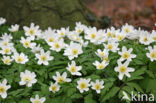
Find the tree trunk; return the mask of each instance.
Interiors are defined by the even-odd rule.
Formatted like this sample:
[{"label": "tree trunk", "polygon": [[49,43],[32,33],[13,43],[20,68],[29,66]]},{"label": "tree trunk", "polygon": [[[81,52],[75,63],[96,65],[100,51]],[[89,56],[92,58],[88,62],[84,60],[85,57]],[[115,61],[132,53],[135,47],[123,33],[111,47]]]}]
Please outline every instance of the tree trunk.
[{"label": "tree trunk", "polygon": [[90,25],[90,22],[87,17],[93,14],[88,10],[83,2],[83,0],[0,0],[0,16],[6,18],[8,24],[14,24],[16,23],[22,25],[28,25],[32,22],[39,25],[43,29],[45,29],[50,26],[50,27],[55,28],[65,27],[69,26],[72,27],[76,24],[74,23],[80,21],[83,23],[87,25]]}]

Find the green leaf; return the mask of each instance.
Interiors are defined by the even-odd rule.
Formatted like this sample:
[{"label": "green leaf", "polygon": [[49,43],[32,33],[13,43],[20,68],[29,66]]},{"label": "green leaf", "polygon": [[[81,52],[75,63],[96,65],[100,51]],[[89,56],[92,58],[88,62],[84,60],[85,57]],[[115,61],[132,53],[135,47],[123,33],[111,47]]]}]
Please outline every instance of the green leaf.
[{"label": "green leaf", "polygon": [[85,96],[84,101],[84,103],[98,103],[93,99],[93,95],[91,94],[87,94],[89,95]]},{"label": "green leaf", "polygon": [[70,98],[72,99],[76,99],[83,98],[82,94],[78,93],[73,94]]},{"label": "green leaf", "polygon": [[149,69],[155,73],[156,73],[156,61],[152,62],[150,62],[149,67]]},{"label": "green leaf", "polygon": [[133,82],[130,82],[126,84],[130,87],[133,88],[134,88],[139,92],[140,92],[144,93],[141,87],[137,84]]},{"label": "green leaf", "polygon": [[106,101],[107,100],[116,95],[116,93],[121,89],[118,87],[112,87],[114,88],[110,88],[112,89],[103,97],[102,102]]},{"label": "green leaf", "polygon": [[150,77],[154,79],[155,77],[155,76],[153,72],[149,70],[146,70],[146,72],[148,75]]},{"label": "green leaf", "polygon": [[143,76],[140,76],[144,74],[146,70],[146,66],[143,66],[143,67],[138,70],[137,70],[132,73],[131,72],[131,77],[126,80],[129,81],[140,79],[143,79]]}]

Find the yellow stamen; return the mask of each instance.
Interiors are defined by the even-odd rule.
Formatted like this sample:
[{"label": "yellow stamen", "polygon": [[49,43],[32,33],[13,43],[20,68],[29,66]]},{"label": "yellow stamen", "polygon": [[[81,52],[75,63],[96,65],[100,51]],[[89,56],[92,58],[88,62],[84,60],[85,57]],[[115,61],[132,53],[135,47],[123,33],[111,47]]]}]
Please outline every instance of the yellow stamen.
[{"label": "yellow stamen", "polygon": [[4,86],[0,86],[0,93],[4,93],[6,91]]},{"label": "yellow stamen", "polygon": [[124,60],[125,59],[128,59],[130,56],[131,55],[127,52],[126,51],[123,55]]},{"label": "yellow stamen", "polygon": [[96,36],[97,35],[93,33],[92,35],[91,33],[91,37],[93,40]]},{"label": "yellow stamen", "polygon": [[97,68],[99,69],[103,69],[104,68],[104,64],[99,64]]},{"label": "yellow stamen", "polygon": [[121,66],[120,68],[120,72],[124,73],[128,70],[127,69],[125,66]]},{"label": "yellow stamen", "polygon": [[95,84],[95,88],[96,90],[100,90],[101,89],[101,85],[99,84]]},{"label": "yellow stamen", "polygon": [[80,86],[81,89],[83,89],[87,88],[87,84],[85,83],[81,83]]},{"label": "yellow stamen", "polygon": [[76,72],[76,67],[74,66],[73,65],[70,69],[71,72]]},{"label": "yellow stamen", "polygon": [[78,54],[78,49],[74,48],[72,51],[73,56],[74,55]]}]

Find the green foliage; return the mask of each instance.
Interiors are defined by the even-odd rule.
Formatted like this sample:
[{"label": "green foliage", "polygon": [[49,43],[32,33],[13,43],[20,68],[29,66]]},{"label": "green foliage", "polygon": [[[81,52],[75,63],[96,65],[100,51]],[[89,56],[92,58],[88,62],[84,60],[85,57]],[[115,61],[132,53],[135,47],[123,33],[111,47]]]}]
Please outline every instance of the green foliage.
[{"label": "green foliage", "polygon": [[[42,97],[42,96],[46,96],[46,103],[117,103],[121,102],[121,99],[123,95],[123,90],[127,93],[129,97],[132,91],[135,93],[139,92],[144,93],[153,93],[156,97],[156,62],[151,62],[146,56],[147,49],[146,51],[144,45],[136,44],[137,43],[129,40],[121,41],[119,47],[125,46],[128,48],[133,48],[133,53],[138,56],[130,62],[130,67],[135,68],[135,72],[130,73],[131,77],[129,78],[125,77],[121,82],[118,78],[118,74],[113,70],[117,65],[117,61],[120,56],[116,53],[110,52],[109,58],[110,62],[106,68],[102,70],[97,70],[95,66],[92,63],[96,60],[100,61],[100,57],[99,59],[94,52],[98,49],[103,49],[103,45],[94,45],[90,42],[87,48],[83,48],[83,54],[79,55],[79,57],[74,59],[79,66],[80,64],[83,68],[81,72],[83,73],[81,77],[76,76],[72,76],[66,69],[70,60],[66,56],[62,55],[64,51],[58,52],[51,51],[51,55],[53,55],[55,59],[52,61],[50,61],[48,66],[37,65],[37,61],[34,54],[30,50],[23,47],[19,41],[21,37],[25,35],[23,31],[18,31],[20,32],[13,33],[13,42],[18,52],[23,52],[28,55],[30,61],[25,64],[18,64],[14,61],[10,66],[4,65],[2,61],[0,61],[0,79],[7,78],[8,82],[12,87],[7,92],[9,96],[5,99],[0,98],[0,103],[29,103],[31,97],[35,96],[37,94]],[[77,86],[77,80],[83,77],[84,78],[91,78],[92,81],[95,81],[97,79],[104,80],[104,87],[99,95],[94,90],[90,89],[89,91],[84,93],[80,93],[76,86]],[[56,71],[61,73],[65,71],[68,72],[68,76],[72,79],[72,83],[67,83],[61,84],[61,89],[57,93],[53,93],[49,91],[50,82],[53,82],[52,76],[56,75]],[[38,80],[36,84],[29,88],[23,86],[19,86],[20,77],[20,73],[27,69],[35,72],[37,76],[37,80]],[[49,50],[49,47],[44,40],[37,40],[35,42],[41,45],[45,50]],[[4,32],[8,32],[8,26],[4,26],[0,28],[0,35]],[[125,102],[129,103],[128,101]]]}]

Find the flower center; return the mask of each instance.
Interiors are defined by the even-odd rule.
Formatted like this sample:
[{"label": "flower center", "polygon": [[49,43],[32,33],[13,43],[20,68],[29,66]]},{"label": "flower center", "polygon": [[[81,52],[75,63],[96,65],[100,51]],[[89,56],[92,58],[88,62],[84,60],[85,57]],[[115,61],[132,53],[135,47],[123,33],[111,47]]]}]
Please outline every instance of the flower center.
[{"label": "flower center", "polygon": [[0,86],[0,93],[4,93],[6,91],[4,86]]},{"label": "flower center", "polygon": [[71,72],[76,72],[76,67],[74,66],[73,65],[70,69]]},{"label": "flower center", "polygon": [[128,59],[130,56],[131,55],[127,52],[126,51],[123,55],[124,60],[125,59]]},{"label": "flower center", "polygon": [[127,28],[124,30],[128,33],[131,31],[129,30],[131,29]]},{"label": "flower center", "polygon": [[64,32],[59,33],[63,36],[64,34]]},{"label": "flower center", "polygon": [[52,91],[56,91],[57,89],[57,87],[55,86],[53,86],[51,87]]},{"label": "flower center", "polygon": [[93,40],[96,36],[97,35],[93,33],[92,35],[91,33],[91,37]]},{"label": "flower center", "polygon": [[34,35],[35,31],[32,29],[29,31],[30,35]]},{"label": "flower center", "polygon": [[103,56],[106,54],[104,52],[100,52],[100,55]]},{"label": "flower center", "polygon": [[108,44],[108,49],[111,49],[109,50],[113,49],[113,45],[112,44]]},{"label": "flower center", "polygon": [[39,100],[35,100],[34,103],[41,103],[41,101]]},{"label": "flower center", "polygon": [[8,58],[4,60],[4,62],[5,64],[9,64],[10,62],[10,58],[9,60]]},{"label": "flower center", "polygon": [[5,54],[7,54],[11,51],[9,50],[11,49],[7,48],[4,50]]},{"label": "flower center", "polygon": [[18,56],[17,59],[18,62],[22,62],[24,59],[22,57]]},{"label": "flower center", "polygon": [[78,49],[74,48],[72,51],[73,56],[74,55],[78,54]]},{"label": "flower center", "polygon": [[101,85],[100,84],[96,84],[95,87],[96,90],[100,90],[101,89]]},{"label": "flower center", "polygon": [[156,52],[153,52],[150,54],[152,58],[156,58]]},{"label": "flower center", "polygon": [[54,42],[54,38],[49,38],[48,41],[50,42]]},{"label": "flower center", "polygon": [[104,68],[104,64],[99,64],[98,67],[98,69],[103,69]]},{"label": "flower center", "polygon": [[31,81],[31,78],[28,76],[27,75],[24,79],[24,81],[29,82]]},{"label": "flower center", "polygon": [[118,40],[122,40],[124,36],[123,35],[119,35],[121,36],[118,36]]},{"label": "flower center", "polygon": [[30,47],[30,42],[29,41],[25,41],[24,44],[26,47]]},{"label": "flower center", "polygon": [[7,46],[8,44],[8,42],[4,42],[4,46]]},{"label": "flower center", "polygon": [[109,38],[111,36],[111,32],[108,32],[107,35]]},{"label": "flower center", "polygon": [[42,61],[46,61],[47,59],[46,55],[42,55],[41,58]]},{"label": "flower center", "polygon": [[83,31],[80,29],[79,28],[78,33],[81,33]]},{"label": "flower center", "polygon": [[81,83],[80,86],[81,89],[83,89],[87,88],[87,84],[85,83]]},{"label": "flower center", "polygon": [[60,44],[58,43],[56,43],[54,44],[55,48],[60,48]]},{"label": "flower center", "polygon": [[120,72],[123,73],[124,73],[128,70],[127,69],[125,66],[121,66],[120,68]]},{"label": "flower center", "polygon": [[154,39],[152,40],[156,40],[156,36],[152,38]]},{"label": "flower center", "polygon": [[62,77],[58,77],[58,83],[61,83],[65,81],[66,80]]},{"label": "flower center", "polygon": [[143,41],[146,42],[148,41],[148,38],[146,36]]},{"label": "flower center", "polygon": [[103,60],[105,60],[107,63],[109,61],[108,57],[104,57]]},{"label": "flower center", "polygon": [[112,34],[114,35],[111,37],[116,38],[116,34]]}]

